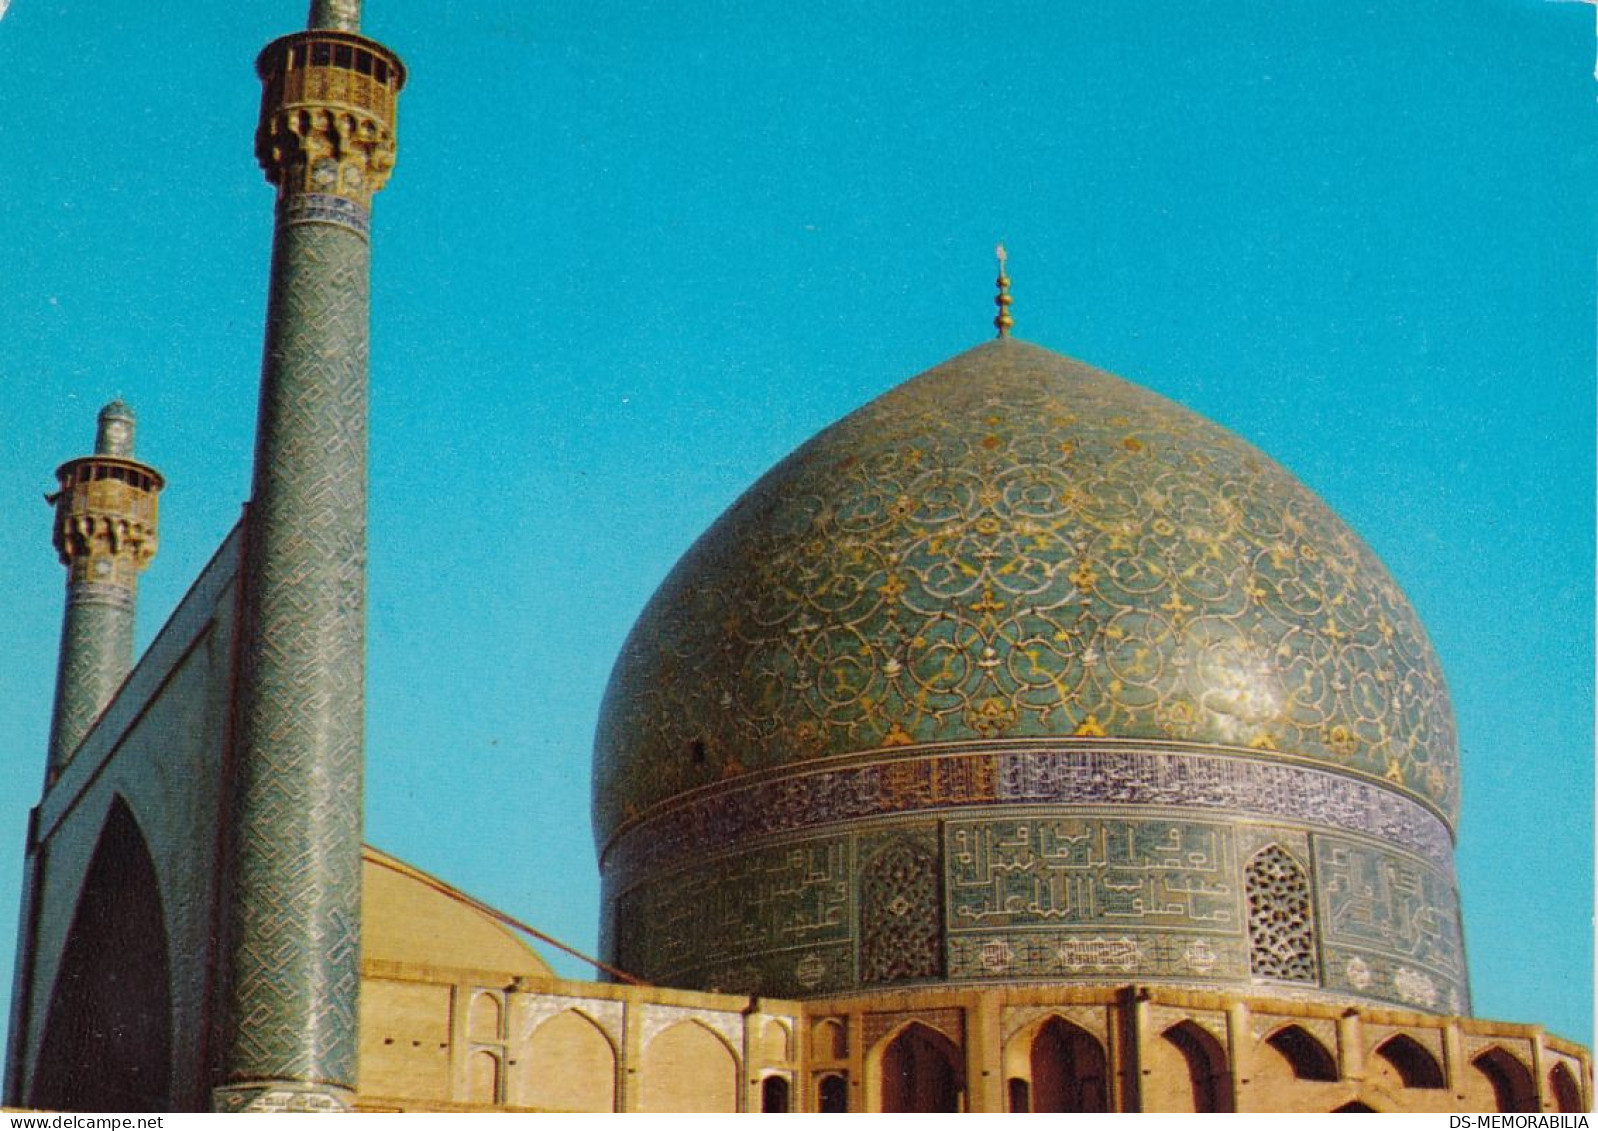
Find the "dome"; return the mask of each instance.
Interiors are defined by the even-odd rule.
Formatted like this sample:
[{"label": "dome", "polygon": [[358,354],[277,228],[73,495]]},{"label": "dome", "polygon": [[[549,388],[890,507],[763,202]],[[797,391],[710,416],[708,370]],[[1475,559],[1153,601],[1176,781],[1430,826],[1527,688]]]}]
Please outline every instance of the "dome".
[{"label": "dome", "polygon": [[1415,614],[1375,556],[1321,501],[1257,449],[1212,423],[1140,387],[1028,344],[1001,338],[930,370],[826,429],[759,481],[689,551],[641,616],[613,673],[599,740],[595,807],[602,841],[623,818],[692,788],[751,771],[876,748],[980,738],[1103,735],[1202,742],[1267,751],[1385,780],[1449,817],[1457,804],[1457,772],[1451,714],[1437,663]]},{"label": "dome", "polygon": [[[595,824],[607,894],[607,935],[627,969],[625,896],[647,876],[698,868],[712,894],[747,889],[755,859],[733,847],[763,845],[765,862],[835,833],[843,917],[862,912],[860,836],[886,822],[930,821],[891,835],[928,853],[938,959],[923,970],[952,978],[958,922],[951,853],[994,850],[984,816],[1003,812],[1016,836],[1175,836],[1173,852],[1203,853],[1169,822],[1174,813],[1225,819],[1224,884],[1234,896],[1248,884],[1235,818],[1283,820],[1296,831],[1270,845],[1314,872],[1308,828],[1322,821],[1425,860],[1435,879],[1422,902],[1456,924],[1449,853],[1459,784],[1452,717],[1439,667],[1415,614],[1375,556],[1322,502],[1268,457],[1213,423],[1136,385],[1034,346],[1002,337],[925,372],[824,430],[758,481],[692,547],[651,600],[617,659],[596,735]],[[1097,825],[1047,830],[1019,818],[1092,815]],[[755,979],[765,992],[806,990],[803,972]],[[1434,954],[1410,972],[1441,987],[1453,978]],[[669,937],[633,948],[654,977]],[[1226,911],[1234,942],[1249,932],[1247,907]],[[1165,821],[1108,827],[1105,815],[1129,812]],[[681,954],[662,960],[678,985],[693,962]],[[748,983],[769,962],[715,975]],[[1374,957],[1361,951],[1351,981],[1358,984]],[[854,978],[865,941],[852,929]],[[1205,922],[1190,891],[1186,922]]]}]

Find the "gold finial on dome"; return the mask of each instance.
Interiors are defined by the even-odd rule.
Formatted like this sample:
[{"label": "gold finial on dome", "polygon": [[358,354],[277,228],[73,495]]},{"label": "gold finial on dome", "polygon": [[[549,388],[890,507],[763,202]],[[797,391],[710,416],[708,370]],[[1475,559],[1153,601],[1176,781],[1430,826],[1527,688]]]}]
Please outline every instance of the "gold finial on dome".
[{"label": "gold finial on dome", "polygon": [[1009,310],[1012,300],[1008,290],[1010,281],[1005,271],[1007,255],[1002,242],[996,245],[995,252],[998,263],[998,275],[996,281],[998,293],[994,301],[999,311],[994,320],[998,338],[1006,338],[1013,323]]}]

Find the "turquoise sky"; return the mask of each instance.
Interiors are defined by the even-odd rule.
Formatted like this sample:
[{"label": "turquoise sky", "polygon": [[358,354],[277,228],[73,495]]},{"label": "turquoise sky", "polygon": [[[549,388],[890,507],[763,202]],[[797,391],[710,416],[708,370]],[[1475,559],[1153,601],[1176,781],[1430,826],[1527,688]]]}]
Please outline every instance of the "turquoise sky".
[{"label": "turquoise sky", "polygon": [[[1288,466],[1373,545],[1427,623],[1455,696],[1466,782],[1459,862],[1476,1012],[1590,1041],[1592,991],[1595,116],[1593,9],[1542,0],[1415,2],[869,3],[369,0],[366,28],[408,61],[398,169],[375,206],[372,392],[368,839],[583,948],[593,947],[598,902],[588,815],[588,762],[597,702],[626,629],[678,555],[767,466],[846,410],[990,334],[993,242],[1009,243],[1019,336],[1139,381],[1234,429]],[[62,585],[41,497],[58,462],[88,450],[98,405],[120,394],[140,412],[140,454],[167,474],[161,551],[142,584],[140,643],[148,641],[234,521],[247,490],[272,203],[251,155],[257,48],[304,22],[299,2],[205,5],[15,0],[0,29],[0,580],[0,969],[9,969],[26,814],[42,777]]]}]

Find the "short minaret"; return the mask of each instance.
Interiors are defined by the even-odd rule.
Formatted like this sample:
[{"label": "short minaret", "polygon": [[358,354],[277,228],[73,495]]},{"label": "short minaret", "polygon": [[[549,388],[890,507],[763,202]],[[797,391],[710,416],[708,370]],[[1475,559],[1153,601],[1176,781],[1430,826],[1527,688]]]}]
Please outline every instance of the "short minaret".
[{"label": "short minaret", "polygon": [[56,470],[60,489],[46,500],[54,506],[53,543],[67,572],[67,586],[54,709],[49,742],[46,787],[52,785],[132,667],[138,577],[157,549],[157,497],[164,484],[160,473],[134,459],[135,415],[120,401],[113,401],[99,412],[94,455],[67,461]]},{"label": "short minaret", "polygon": [[253,485],[243,566],[244,617],[231,783],[219,1077],[213,1099],[217,1110],[339,1110],[352,1102],[357,1069],[364,686],[364,600],[369,246],[369,203],[394,164],[395,101],[406,74],[394,52],[359,35],[359,0],[315,0],[307,30],[269,43],[256,62],[264,89],[255,150],[277,199]]}]

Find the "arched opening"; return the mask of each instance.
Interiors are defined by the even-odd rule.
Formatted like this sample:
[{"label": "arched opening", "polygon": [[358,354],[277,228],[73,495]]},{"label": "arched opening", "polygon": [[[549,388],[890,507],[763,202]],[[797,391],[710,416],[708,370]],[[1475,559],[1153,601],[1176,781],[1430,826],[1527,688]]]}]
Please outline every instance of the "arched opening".
[{"label": "arched opening", "polygon": [[939,977],[942,973],[941,908],[938,862],[932,852],[901,838],[881,850],[860,873],[859,920],[859,948],[860,978],[863,983],[882,983]]},{"label": "arched opening", "polygon": [[1556,1063],[1549,1075],[1550,1089],[1553,1095],[1557,1111],[1561,1113],[1575,1113],[1583,1111],[1579,1085],[1567,1066],[1563,1063]]},{"label": "arched opening", "polygon": [[1224,1050],[1216,1039],[1192,1021],[1183,1021],[1166,1030],[1160,1040],[1177,1051],[1186,1069],[1186,1087],[1172,1097],[1180,1102],[1172,1110],[1188,1110],[1198,1113],[1229,1112],[1233,1106],[1232,1090]]},{"label": "arched opening", "polygon": [[882,1111],[892,1113],[958,1112],[959,1108],[960,1081],[957,1052],[949,1040],[926,1026],[913,1022],[892,1039],[881,1057],[881,1081]]},{"label": "arched opening", "polygon": [[468,1065],[468,1100],[471,1104],[483,1106],[497,1105],[500,1101],[500,1084],[501,1068],[499,1056],[492,1051],[480,1050],[470,1054]]},{"label": "arched opening", "polygon": [[788,1113],[790,1109],[790,1086],[786,1077],[772,1074],[763,1080],[761,1090],[761,1113]]},{"label": "arched opening", "polygon": [[124,800],[114,799],[89,866],[54,987],[28,1103],[37,1108],[71,1111],[164,1111],[169,1109],[172,1045],[169,953],[156,874],[146,842]]},{"label": "arched opening", "polygon": [[1529,1113],[1539,1111],[1534,1083],[1531,1074],[1520,1061],[1504,1050],[1494,1047],[1472,1058],[1471,1065],[1487,1079],[1491,1086],[1497,1111],[1503,1113]]},{"label": "arched opening", "polygon": [[1058,1018],[1050,1018],[1039,1029],[1032,1043],[1031,1059],[1030,1111],[1056,1113],[1073,1112],[1108,1112],[1106,1059],[1101,1044],[1085,1031]]},{"label": "arched opening", "polygon": [[738,1110],[739,1076],[738,1062],[727,1044],[707,1028],[693,1021],[682,1021],[670,1026],[651,1040],[644,1050],[639,1074],[641,1078],[640,1109],[652,1113],[716,1112],[731,1113]]},{"label": "arched opening", "polygon": [[825,1019],[816,1023],[812,1031],[812,1056],[817,1059],[826,1061],[841,1060],[847,1056],[847,1041],[845,1028],[837,1019]]},{"label": "arched opening", "polygon": [[494,994],[487,992],[477,992],[472,998],[468,1015],[468,1033],[471,1040],[483,1042],[493,1042],[501,1039],[501,1020],[502,1012],[500,1002]]},{"label": "arched opening", "polygon": [[1333,1113],[1346,1113],[1363,1112],[1367,1113],[1374,1112],[1375,1109],[1357,1100],[1351,1101],[1333,1109]]},{"label": "arched opening", "polygon": [[1435,1057],[1414,1039],[1405,1034],[1397,1034],[1377,1047],[1376,1055],[1388,1064],[1398,1075],[1402,1086],[1406,1088],[1443,1088],[1445,1084],[1442,1068]]},{"label": "arched opening", "polygon": [[1339,1077],[1335,1058],[1319,1040],[1298,1025],[1288,1025],[1268,1037],[1266,1043],[1282,1056],[1298,1079],[1317,1081],[1336,1081]]},{"label": "arched opening", "polygon": [[584,1014],[568,1010],[539,1025],[519,1056],[514,1070],[516,1089],[510,1100],[521,1105],[562,1112],[609,1113],[615,1110],[615,1049],[597,1024]]},{"label": "arched opening", "polygon": [[847,1081],[841,1074],[831,1073],[819,1077],[817,1089],[817,1112],[825,1114],[848,1113]]},{"label": "arched opening", "polygon": [[790,1058],[790,1036],[788,1028],[783,1022],[772,1019],[766,1021],[761,1030],[760,1056],[768,1064],[786,1063]]},{"label": "arched opening", "polygon": [[1031,1111],[1030,1086],[1028,1081],[1019,1077],[1013,1077],[1008,1080],[1008,1111],[1012,1113],[1027,1113]]}]

